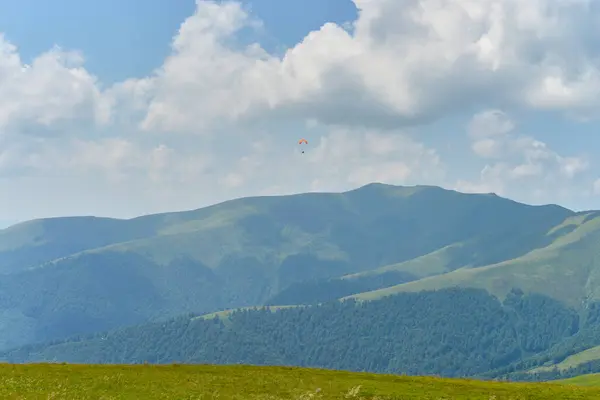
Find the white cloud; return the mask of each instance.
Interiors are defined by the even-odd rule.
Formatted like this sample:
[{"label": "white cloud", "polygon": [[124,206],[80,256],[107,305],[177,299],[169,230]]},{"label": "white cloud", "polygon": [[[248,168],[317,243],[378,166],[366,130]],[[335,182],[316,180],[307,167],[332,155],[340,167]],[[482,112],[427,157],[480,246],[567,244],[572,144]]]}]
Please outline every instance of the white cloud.
[{"label": "white cloud", "polygon": [[[144,78],[127,80],[105,88],[84,67],[82,55],[55,48],[39,56],[27,67],[14,47],[0,36],[0,193],[0,209],[38,207],[16,199],[25,191],[37,199],[52,185],[60,189],[44,206],[47,213],[99,212],[123,215],[199,206],[233,196],[311,190],[340,190],[375,181],[403,184],[441,184],[456,181],[458,189],[490,192],[532,198],[569,190],[590,166],[584,157],[561,154],[539,138],[521,133],[507,115],[495,109],[475,115],[468,128],[469,146],[485,165],[476,181],[446,174],[448,163],[469,165],[469,160],[449,158],[443,163],[435,143],[422,144],[417,131],[408,132],[405,127],[484,108],[564,111],[577,116],[593,117],[600,104],[600,72],[597,22],[600,9],[591,0],[354,0],[361,13],[350,29],[327,22],[280,56],[269,54],[257,44],[241,46],[235,37],[243,30],[260,26],[237,2],[198,1],[195,13],[183,22],[172,43],[172,52],[156,72]],[[297,137],[309,137],[309,150],[302,156],[295,147]]]},{"label": "white cloud", "polygon": [[482,157],[489,158],[499,158],[503,155],[502,142],[494,139],[484,138],[473,142],[472,147],[473,151],[478,155]]},{"label": "white cloud", "polygon": [[[472,106],[505,102],[532,107],[565,109],[579,112],[597,108],[600,89],[598,74],[598,46],[593,45],[599,37],[595,25],[600,10],[587,0],[451,0],[440,3],[436,0],[354,0],[361,13],[351,32],[330,22],[309,34],[281,58],[268,53],[257,44],[242,47],[236,44],[235,35],[243,28],[258,25],[237,2],[198,1],[196,12],[183,23],[172,44],[172,53],[154,75],[139,81],[132,80],[105,91],[101,102],[95,80],[82,67],[80,56],[55,49],[39,57],[29,69],[24,67],[13,46],[2,40],[2,73],[14,98],[30,100],[20,113],[22,118],[47,124],[58,119],[92,114],[101,121],[126,112],[146,110],[140,122],[145,129],[200,133],[210,126],[228,119],[270,117],[296,117],[302,119],[317,119],[328,123],[390,128],[439,116]],[[17,118],[16,104],[8,104],[0,121]]]},{"label": "white cloud", "polygon": [[536,108],[585,112],[597,109],[600,91],[598,62],[599,50],[593,43],[600,37],[594,28],[599,12],[588,0],[537,0],[452,0],[441,2],[434,0],[355,0],[361,12],[351,31],[330,23],[309,34],[281,58],[268,54],[257,44],[242,48],[235,47],[233,37],[238,31],[253,22],[237,3],[219,4],[199,1],[196,13],[185,21],[173,43],[173,52],[156,76],[156,93],[144,122],[144,128],[198,131],[200,126],[214,119],[252,117],[275,111],[283,116],[317,119],[327,123],[389,128],[408,123],[414,123],[475,105],[491,105],[501,102]]},{"label": "white cloud", "polygon": [[9,43],[0,34],[0,136],[10,133],[23,133],[37,135],[51,134],[56,135],[66,131],[75,123],[78,127],[95,122],[104,122],[108,116],[101,106],[101,95],[94,78],[82,67],[83,59],[78,53],[63,51],[59,48],[55,48],[35,58],[30,66],[23,64],[14,45]]},{"label": "white cloud", "polygon": [[483,112],[476,114],[469,123],[468,130],[469,135],[474,138],[485,138],[505,135],[514,129],[514,123],[510,120],[506,114],[499,110],[488,110]]},{"label": "white cloud", "polygon": [[459,180],[455,186],[459,190],[474,192],[492,192],[526,201],[538,202],[542,199],[547,199],[557,195],[563,199],[568,196],[575,197],[582,195],[583,189],[577,190],[573,193],[574,181],[589,168],[589,162],[584,156],[564,156],[552,149],[545,143],[517,131],[515,123],[504,113],[498,110],[489,110],[477,114],[472,118],[467,130],[473,142],[472,147],[475,154],[487,162],[481,171],[478,182]]}]

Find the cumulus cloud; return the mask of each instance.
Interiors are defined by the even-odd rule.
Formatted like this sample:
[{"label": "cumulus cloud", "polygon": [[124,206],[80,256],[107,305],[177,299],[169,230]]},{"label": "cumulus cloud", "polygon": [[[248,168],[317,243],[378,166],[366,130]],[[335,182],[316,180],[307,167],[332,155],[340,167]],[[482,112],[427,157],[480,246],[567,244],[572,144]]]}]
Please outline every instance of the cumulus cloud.
[{"label": "cumulus cloud", "polygon": [[583,191],[572,193],[573,182],[588,170],[590,163],[584,156],[565,156],[552,149],[546,143],[518,131],[514,122],[504,112],[497,110],[488,110],[477,114],[471,119],[467,130],[472,142],[472,151],[486,163],[480,173],[479,180],[474,182],[459,180],[456,186],[459,190],[471,192],[492,192],[529,201],[540,202],[558,193],[561,197],[582,195]]},{"label": "cumulus cloud", "polygon": [[50,133],[54,135],[64,132],[74,123],[81,124],[89,124],[95,122],[104,122],[108,116],[108,110],[103,109],[101,95],[95,80],[83,67],[83,58],[77,52],[66,52],[57,47],[35,58],[30,65],[23,64],[18,54],[17,48],[0,35],[0,135],[10,133],[24,133],[37,135]]},{"label": "cumulus cloud", "polygon": [[[568,190],[589,168],[590,162],[582,156],[561,154],[548,146],[540,133],[522,134],[508,115],[495,109],[554,110],[588,118],[594,117],[600,104],[598,4],[587,0],[354,0],[360,12],[357,20],[345,27],[328,22],[280,55],[270,54],[258,44],[242,45],[236,38],[261,24],[237,2],[197,1],[196,12],[184,21],[172,42],[172,52],[153,74],[105,87],[85,69],[82,54],[54,47],[25,66],[16,47],[0,36],[0,192],[0,207],[26,207],[16,199],[24,191],[39,199],[48,184],[61,188],[64,197],[56,197],[57,208],[49,213],[74,213],[87,202],[90,210],[104,210],[109,198],[120,204],[120,215],[199,206],[234,196],[320,190],[343,190],[373,181],[403,184],[453,184],[458,180],[445,172],[449,163],[463,163],[463,159],[442,160],[435,140],[425,146],[415,126],[476,109],[491,109],[474,116],[467,130],[472,153],[482,164],[479,180],[459,179],[456,188],[543,199],[557,186]],[[302,155],[295,146],[298,137],[309,136],[310,150]]]},{"label": "cumulus cloud", "polygon": [[[55,49],[37,58],[30,67],[23,66],[14,47],[2,39],[2,74],[5,91],[27,101],[27,107],[7,106],[0,121],[16,120],[17,116],[47,124],[58,119],[92,114],[101,121],[132,110],[144,112],[139,122],[146,130],[204,132],[203,127],[229,119],[270,117],[313,119],[336,125],[394,128],[409,123],[417,123],[471,107],[504,103],[537,108],[553,108],[580,112],[597,109],[600,90],[597,40],[600,33],[596,28],[600,8],[588,0],[483,0],[451,0],[440,3],[436,0],[354,0],[361,13],[350,30],[329,22],[279,57],[268,53],[257,43],[242,47],[235,38],[242,29],[259,25],[237,2],[198,1],[195,13],[185,20],[172,43],[172,53],[154,75],[140,80],[131,80],[104,91],[101,101],[95,79],[83,69],[81,56]],[[44,90],[53,91],[46,97]]]},{"label": "cumulus cloud", "polygon": [[329,22],[310,34],[280,57],[270,55],[257,44],[241,48],[235,45],[235,34],[253,22],[239,4],[228,2],[223,5],[208,1],[199,1],[196,13],[185,21],[173,43],[173,53],[159,71],[156,80],[156,93],[143,123],[144,128],[197,131],[199,125],[213,119],[253,117],[276,112],[287,117],[314,118],[330,124],[387,128],[417,123],[475,105],[505,103],[540,109],[556,109],[582,113],[596,110],[600,91],[598,47],[592,44],[600,37],[595,25],[600,9],[587,0],[535,0],[526,2],[518,0],[450,0],[441,3],[435,0],[354,0],[361,13],[350,30]]}]

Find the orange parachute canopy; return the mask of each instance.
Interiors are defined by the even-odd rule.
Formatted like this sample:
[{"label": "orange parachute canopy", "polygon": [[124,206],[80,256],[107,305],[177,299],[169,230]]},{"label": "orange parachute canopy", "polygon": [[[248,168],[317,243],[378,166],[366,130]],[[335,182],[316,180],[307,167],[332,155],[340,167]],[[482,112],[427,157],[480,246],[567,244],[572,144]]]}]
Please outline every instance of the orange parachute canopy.
[{"label": "orange parachute canopy", "polygon": [[308,144],[308,141],[305,139],[300,139],[298,143],[299,144],[305,143],[303,144]]}]

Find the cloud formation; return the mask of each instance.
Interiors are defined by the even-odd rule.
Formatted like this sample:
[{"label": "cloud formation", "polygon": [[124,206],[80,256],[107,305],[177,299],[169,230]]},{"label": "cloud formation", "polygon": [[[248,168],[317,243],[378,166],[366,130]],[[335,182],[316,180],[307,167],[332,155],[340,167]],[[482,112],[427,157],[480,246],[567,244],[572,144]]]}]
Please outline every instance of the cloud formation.
[{"label": "cloud formation", "polygon": [[15,133],[39,135],[39,134],[49,132],[55,135],[69,129],[69,123],[86,124],[101,122],[107,117],[107,110],[102,109],[101,93],[97,85],[96,79],[83,68],[83,59],[77,52],[66,52],[58,48],[54,48],[36,58],[30,66],[22,62],[15,46],[6,41],[0,34],[0,132],[4,134]]},{"label": "cloud formation", "polygon": [[173,52],[160,70],[156,82],[156,97],[151,101],[144,127],[171,130],[197,130],[199,120],[251,117],[280,113],[288,117],[313,118],[329,124],[387,128],[416,123],[470,107],[506,105],[584,113],[595,109],[598,104],[599,48],[593,42],[600,38],[594,24],[599,14],[594,2],[579,0],[536,0],[527,2],[516,0],[453,0],[442,2],[431,0],[355,0],[361,14],[350,31],[331,23],[309,34],[280,58],[268,54],[257,44],[242,48],[233,45],[235,33],[253,22],[237,3],[198,2],[197,12],[185,21],[173,43]]},{"label": "cloud formation", "polygon": [[519,197],[525,195],[529,201],[539,203],[555,194],[563,201],[582,196],[584,191],[572,193],[573,182],[589,169],[590,162],[583,156],[564,156],[551,149],[547,144],[528,135],[518,132],[516,125],[506,114],[498,110],[488,110],[475,115],[469,123],[468,132],[472,142],[472,151],[486,163],[480,173],[479,180],[474,182],[459,180],[456,189],[473,192],[491,192],[510,197]]},{"label": "cloud formation", "polygon": [[[77,213],[127,215],[200,206],[234,196],[314,190],[340,190],[374,181],[402,184],[437,184],[469,191],[493,191],[523,200],[556,201],[556,184],[571,193],[593,192],[593,179],[583,182],[592,162],[580,155],[564,155],[546,145],[542,132],[523,133],[503,110],[548,111],[586,118],[596,118],[600,97],[599,30],[600,5],[588,0],[355,0],[360,16],[350,27],[327,23],[281,55],[270,54],[257,43],[243,46],[236,36],[260,26],[259,16],[252,16],[237,2],[198,1],[195,13],[184,21],[173,40],[171,53],[150,77],[125,81],[106,87],[85,69],[83,55],[54,47],[25,66],[16,47],[0,35],[0,192],[0,207],[16,208],[20,217]],[[418,133],[428,122],[475,112],[467,131],[472,160],[443,158],[435,141],[425,144]],[[54,204],[37,209],[18,200],[24,194],[38,197],[49,184],[61,189],[64,196],[54,195]],[[479,179],[448,175],[448,164],[483,162]],[[308,137],[311,151],[301,155],[295,145],[299,137]],[[93,199],[110,198],[120,206],[106,206]],[[465,136],[464,130],[443,135]]]}]

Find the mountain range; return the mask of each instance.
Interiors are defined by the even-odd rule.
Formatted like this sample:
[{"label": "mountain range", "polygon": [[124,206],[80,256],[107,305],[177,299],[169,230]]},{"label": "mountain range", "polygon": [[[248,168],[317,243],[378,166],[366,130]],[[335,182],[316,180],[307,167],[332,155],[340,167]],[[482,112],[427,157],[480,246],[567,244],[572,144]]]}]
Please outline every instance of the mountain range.
[{"label": "mountain range", "polygon": [[76,217],[33,220],[0,230],[0,347],[3,359],[15,362],[36,361],[109,362],[189,362],[281,364],[400,373],[535,379],[568,374],[578,368],[593,372],[600,353],[593,348],[600,345],[600,261],[600,211],[575,212],[556,205],[530,206],[491,194],[466,194],[431,186],[402,187],[374,183],[343,193],[313,193],[236,199],[197,210],[144,216],[127,220],[90,217]]}]

